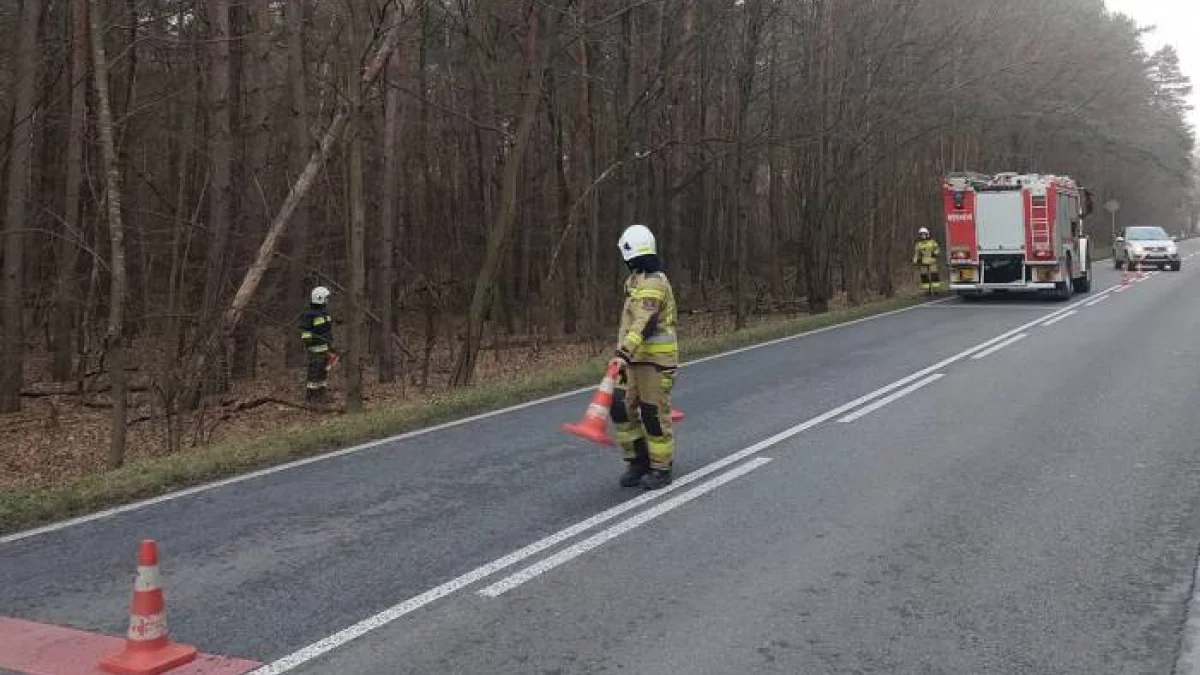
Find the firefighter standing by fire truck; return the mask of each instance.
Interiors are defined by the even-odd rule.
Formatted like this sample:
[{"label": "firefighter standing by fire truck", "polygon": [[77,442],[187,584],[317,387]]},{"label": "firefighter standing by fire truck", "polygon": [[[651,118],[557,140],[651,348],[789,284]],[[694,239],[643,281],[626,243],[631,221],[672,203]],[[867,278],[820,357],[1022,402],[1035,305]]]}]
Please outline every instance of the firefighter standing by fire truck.
[{"label": "firefighter standing by fire truck", "polygon": [[663,272],[652,232],[644,225],[632,225],[624,231],[618,243],[623,259],[631,272],[625,283],[625,298],[618,334],[618,346],[610,365],[616,365],[620,371],[610,415],[614,423],[627,467],[620,480],[622,487],[641,487],[647,490],[661,489],[671,483],[674,451],[674,438],[671,417],[671,394],[678,365],[678,351],[676,335],[676,303],[669,280]]},{"label": "firefighter standing by fire truck", "polygon": [[940,262],[940,248],[938,242],[932,238],[927,228],[921,227],[918,232],[918,239],[915,245],[912,261],[913,265],[918,266],[920,270],[921,282],[921,290],[932,293],[939,292],[942,287],[939,268]]}]

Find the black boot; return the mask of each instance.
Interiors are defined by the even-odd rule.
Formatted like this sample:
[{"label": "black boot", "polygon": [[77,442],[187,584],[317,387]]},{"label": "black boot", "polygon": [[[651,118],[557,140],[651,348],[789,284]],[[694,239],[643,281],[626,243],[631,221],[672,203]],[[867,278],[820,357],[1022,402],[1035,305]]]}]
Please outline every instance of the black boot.
[{"label": "black boot", "polygon": [[620,479],[620,485],[625,488],[636,487],[640,485],[643,478],[649,471],[648,462],[636,459],[632,460],[626,460],[627,464],[627,469]]},{"label": "black boot", "polygon": [[635,457],[630,460],[626,460],[627,466],[625,473],[621,476],[620,483],[621,487],[636,487],[640,485],[642,477],[650,471],[649,467],[648,448],[645,439],[639,439],[635,444]]},{"label": "black boot", "polygon": [[672,482],[672,473],[671,469],[652,469],[641,478],[641,486],[646,490],[656,490],[664,488]]}]

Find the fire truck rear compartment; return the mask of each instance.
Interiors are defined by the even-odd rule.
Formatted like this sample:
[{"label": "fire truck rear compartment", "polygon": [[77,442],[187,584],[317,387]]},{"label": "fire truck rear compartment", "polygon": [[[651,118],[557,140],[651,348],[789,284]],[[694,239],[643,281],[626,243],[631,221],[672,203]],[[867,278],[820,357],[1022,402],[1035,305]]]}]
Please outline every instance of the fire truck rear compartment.
[{"label": "fire truck rear compartment", "polygon": [[989,284],[1017,284],[1025,281],[1023,255],[1019,254],[984,254],[979,257],[982,268],[982,282]]}]

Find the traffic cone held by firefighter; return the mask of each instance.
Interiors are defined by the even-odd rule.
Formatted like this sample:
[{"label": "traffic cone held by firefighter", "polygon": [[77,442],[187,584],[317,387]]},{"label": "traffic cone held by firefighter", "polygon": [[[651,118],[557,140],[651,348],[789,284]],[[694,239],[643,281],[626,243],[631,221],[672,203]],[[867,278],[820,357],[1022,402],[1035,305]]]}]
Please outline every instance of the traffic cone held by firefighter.
[{"label": "traffic cone held by firefighter", "polygon": [[[620,371],[613,365],[606,373],[580,421],[575,423],[568,423],[563,425],[563,431],[603,445],[610,446],[615,445],[607,433],[607,424],[611,407],[613,400],[616,381]],[[678,409],[673,409],[671,413],[671,421],[676,422],[682,421],[685,417],[684,412]]]},{"label": "traffic cone held by firefighter", "polygon": [[598,388],[592,398],[581,420],[576,423],[568,423],[563,425],[562,430],[593,442],[608,446],[615,445],[607,433],[607,424],[609,412],[613,403],[616,380],[619,372],[614,364],[606,372]]},{"label": "traffic cone held by firefighter", "polygon": [[126,644],[122,652],[102,658],[99,666],[102,670],[119,675],[157,675],[197,659],[196,647],[174,643],[169,640],[165,612],[165,604],[159,571],[157,546],[153,540],[144,540],[140,545],[138,555],[138,567]]}]

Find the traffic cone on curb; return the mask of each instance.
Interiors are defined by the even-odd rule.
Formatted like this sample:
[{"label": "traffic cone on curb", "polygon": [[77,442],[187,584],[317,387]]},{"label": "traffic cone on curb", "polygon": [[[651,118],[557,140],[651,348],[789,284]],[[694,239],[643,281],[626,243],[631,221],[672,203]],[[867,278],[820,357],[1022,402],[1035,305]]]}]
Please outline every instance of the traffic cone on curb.
[{"label": "traffic cone on curb", "polygon": [[143,540],[139,546],[137,575],[131,607],[130,621],[125,648],[122,652],[103,658],[98,665],[102,670],[119,675],[157,675],[197,659],[197,651],[195,647],[173,643],[169,640],[165,611],[165,604],[158,564],[158,554],[156,542],[152,540]]},{"label": "traffic cone on curb", "polygon": [[579,422],[563,424],[562,430],[593,442],[608,446],[614,445],[613,441],[608,437],[607,430],[608,415],[613,402],[616,379],[619,373],[616,365],[610,366],[586,409],[583,417]]}]

